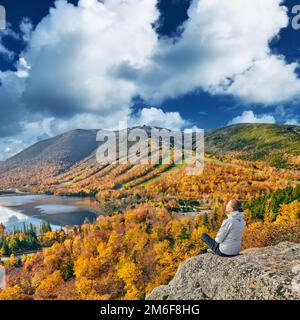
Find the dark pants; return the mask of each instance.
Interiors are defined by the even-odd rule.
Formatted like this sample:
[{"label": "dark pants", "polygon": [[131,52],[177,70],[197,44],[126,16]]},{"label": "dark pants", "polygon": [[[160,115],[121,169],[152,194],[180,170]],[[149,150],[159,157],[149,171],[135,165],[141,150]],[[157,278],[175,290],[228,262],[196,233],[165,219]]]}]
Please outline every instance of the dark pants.
[{"label": "dark pants", "polygon": [[207,234],[206,233],[202,233],[201,238],[204,243],[216,254],[222,257],[233,257],[222,253],[219,248],[219,243],[218,243]]}]

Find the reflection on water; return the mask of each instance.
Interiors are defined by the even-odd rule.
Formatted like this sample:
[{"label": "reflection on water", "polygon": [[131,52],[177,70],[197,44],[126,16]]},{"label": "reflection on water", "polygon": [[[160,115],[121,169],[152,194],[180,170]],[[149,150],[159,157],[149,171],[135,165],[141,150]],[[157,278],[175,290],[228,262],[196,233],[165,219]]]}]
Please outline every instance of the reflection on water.
[{"label": "reflection on water", "polygon": [[[0,223],[4,225],[7,232],[10,232],[16,229],[21,230],[24,224],[26,225],[30,225],[31,224],[35,226],[39,226],[42,222],[43,220],[36,218],[27,216],[24,214],[15,210],[8,208],[7,208],[0,206]],[[58,226],[51,224],[52,229],[60,229],[60,226]]]},{"label": "reflection on water", "polygon": [[32,224],[35,226],[39,226],[44,221],[49,222],[53,229],[59,229],[64,226],[68,225],[69,226],[80,225],[87,219],[91,222],[95,220],[101,213],[98,205],[96,201],[92,199],[86,199],[70,197],[63,197],[40,195],[29,195],[25,196],[20,196],[0,197],[0,222],[6,227],[6,231],[11,231],[22,228],[24,223],[27,225]]}]

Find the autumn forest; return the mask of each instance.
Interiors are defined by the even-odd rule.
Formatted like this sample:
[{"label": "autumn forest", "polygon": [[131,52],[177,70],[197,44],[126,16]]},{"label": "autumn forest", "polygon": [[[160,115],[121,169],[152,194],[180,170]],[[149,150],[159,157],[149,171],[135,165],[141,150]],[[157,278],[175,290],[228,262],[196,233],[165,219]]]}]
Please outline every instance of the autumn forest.
[{"label": "autumn forest", "polygon": [[[215,236],[225,216],[224,206],[229,199],[240,199],[243,204],[247,224],[243,240],[243,248],[260,247],[276,244],[285,240],[300,242],[300,128],[295,126],[257,125],[238,125],[210,133],[206,137],[205,166],[202,175],[190,176],[186,174],[186,164],[161,164],[149,165],[115,164],[99,165],[95,158],[96,146],[92,143],[75,157],[72,144],[79,139],[93,140],[93,133],[76,131],[57,137],[53,140],[38,144],[0,165],[0,191],[69,196],[91,197],[97,200],[97,210],[107,213],[93,221],[87,221],[82,225],[66,227],[54,231],[47,221],[38,227],[24,225],[22,229],[7,232],[4,225],[0,225],[0,255],[7,271],[7,287],[0,291],[0,299],[100,299],[144,299],[154,288],[171,280],[181,262],[193,256],[205,253],[207,248],[199,237],[203,231]],[[259,129],[264,133],[259,135]]]}]

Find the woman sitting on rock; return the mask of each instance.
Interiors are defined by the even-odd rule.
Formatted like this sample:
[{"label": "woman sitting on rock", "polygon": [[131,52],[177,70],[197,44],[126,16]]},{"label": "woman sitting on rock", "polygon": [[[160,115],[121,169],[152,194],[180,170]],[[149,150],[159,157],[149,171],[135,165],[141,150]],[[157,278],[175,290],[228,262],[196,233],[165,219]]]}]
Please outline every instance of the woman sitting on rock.
[{"label": "woman sitting on rock", "polygon": [[211,238],[208,234],[204,233],[201,236],[201,238],[214,253],[220,256],[225,257],[230,257],[239,255],[241,248],[242,238],[245,225],[244,215],[241,203],[237,200],[233,199],[235,200],[230,200],[226,207],[226,210],[228,218],[224,220],[215,240]]}]

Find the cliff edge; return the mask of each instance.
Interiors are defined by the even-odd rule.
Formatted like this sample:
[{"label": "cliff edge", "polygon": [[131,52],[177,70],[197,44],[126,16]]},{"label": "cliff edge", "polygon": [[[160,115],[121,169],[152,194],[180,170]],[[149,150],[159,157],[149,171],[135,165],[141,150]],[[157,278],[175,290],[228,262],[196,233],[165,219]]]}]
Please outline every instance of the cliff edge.
[{"label": "cliff edge", "polygon": [[251,299],[266,300],[274,299],[279,300],[296,299],[300,299],[300,244],[287,242],[283,242],[275,246],[262,248],[256,248],[245,250],[239,256],[232,258],[223,258],[209,253],[193,257],[187,260],[180,265],[175,276],[168,285],[164,285],[154,289],[152,293],[147,296],[146,300],[247,300]]}]

